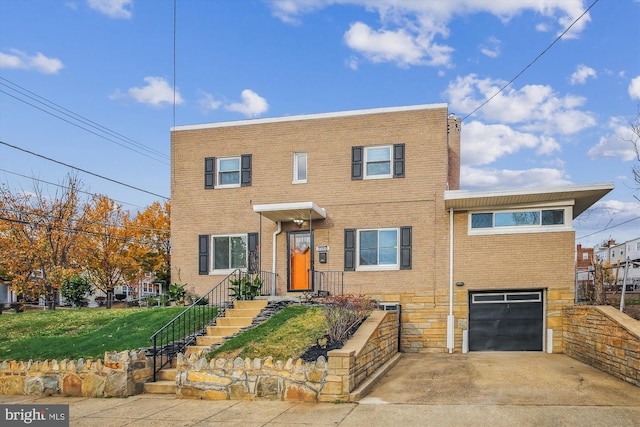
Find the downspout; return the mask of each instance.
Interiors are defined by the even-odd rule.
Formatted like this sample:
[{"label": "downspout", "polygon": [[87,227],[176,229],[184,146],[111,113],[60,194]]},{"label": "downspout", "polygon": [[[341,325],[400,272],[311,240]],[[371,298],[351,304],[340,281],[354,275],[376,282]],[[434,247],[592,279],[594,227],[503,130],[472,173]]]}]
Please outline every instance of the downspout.
[{"label": "downspout", "polygon": [[273,233],[272,242],[272,271],[274,279],[272,285],[272,295],[275,296],[276,294],[276,282],[275,278],[277,277],[276,270],[276,265],[277,243],[276,245],[277,240],[277,236],[282,230],[281,222],[280,219],[277,223],[277,230]]},{"label": "downspout", "polygon": [[453,312],[454,290],[454,279],[453,275],[454,257],[454,219],[453,208],[450,208],[449,212],[450,216],[450,242],[449,277],[449,314],[447,317],[447,347],[449,353],[453,353],[454,345],[454,317]]}]

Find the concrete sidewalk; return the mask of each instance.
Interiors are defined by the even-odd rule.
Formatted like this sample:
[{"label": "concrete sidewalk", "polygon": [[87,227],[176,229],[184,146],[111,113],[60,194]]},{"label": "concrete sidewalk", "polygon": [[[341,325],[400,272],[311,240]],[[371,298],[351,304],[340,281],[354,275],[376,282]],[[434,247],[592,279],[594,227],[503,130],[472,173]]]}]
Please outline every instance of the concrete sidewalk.
[{"label": "concrete sidewalk", "polygon": [[121,399],[15,396],[0,395],[0,404],[70,404],[70,426],[243,426],[328,426],[357,427],[392,426],[396,427],[424,425],[433,426],[617,426],[640,426],[640,389],[563,355],[549,355],[542,353],[473,353],[466,355],[403,355],[400,360],[359,403],[296,403],[275,401],[212,401],[177,399],[172,396],[142,395]]}]

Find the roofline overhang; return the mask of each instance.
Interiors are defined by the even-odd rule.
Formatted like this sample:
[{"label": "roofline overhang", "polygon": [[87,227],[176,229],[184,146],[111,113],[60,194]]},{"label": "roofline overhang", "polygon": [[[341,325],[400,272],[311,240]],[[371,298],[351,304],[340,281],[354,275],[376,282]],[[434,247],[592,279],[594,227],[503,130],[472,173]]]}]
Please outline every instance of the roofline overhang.
[{"label": "roofline overhang", "polygon": [[615,188],[613,183],[602,183],[600,184],[564,186],[559,187],[532,188],[513,190],[503,190],[474,192],[466,190],[449,190],[444,192],[445,207],[447,210],[462,211],[503,208],[526,205],[536,205],[565,201],[573,203],[573,219],[574,219]]},{"label": "roofline overhang", "polygon": [[296,220],[317,220],[326,219],[326,210],[313,202],[309,201],[307,202],[277,203],[275,204],[261,204],[253,205],[253,211],[261,214],[266,218],[276,222],[280,221],[285,222],[290,222]]},{"label": "roofline overhang", "polygon": [[228,127],[252,125],[308,120],[338,118],[363,115],[374,114],[394,113],[420,110],[439,109],[448,109],[447,103],[436,103],[434,104],[425,104],[405,106],[367,109],[325,113],[296,115],[268,118],[263,118],[243,120],[220,122],[175,126],[170,129],[172,132],[181,131],[196,130],[212,128]]}]

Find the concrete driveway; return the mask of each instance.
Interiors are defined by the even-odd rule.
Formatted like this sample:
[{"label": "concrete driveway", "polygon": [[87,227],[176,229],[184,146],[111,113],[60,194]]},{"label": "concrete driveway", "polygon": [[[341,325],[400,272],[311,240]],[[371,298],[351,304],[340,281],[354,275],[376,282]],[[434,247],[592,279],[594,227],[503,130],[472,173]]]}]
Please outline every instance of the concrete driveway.
[{"label": "concrete driveway", "polygon": [[548,406],[640,406],[640,388],[618,379],[565,355],[558,354],[509,352],[476,352],[465,354],[403,354],[395,366],[376,382],[371,391],[360,400],[360,404],[390,403],[428,405],[525,405]]}]

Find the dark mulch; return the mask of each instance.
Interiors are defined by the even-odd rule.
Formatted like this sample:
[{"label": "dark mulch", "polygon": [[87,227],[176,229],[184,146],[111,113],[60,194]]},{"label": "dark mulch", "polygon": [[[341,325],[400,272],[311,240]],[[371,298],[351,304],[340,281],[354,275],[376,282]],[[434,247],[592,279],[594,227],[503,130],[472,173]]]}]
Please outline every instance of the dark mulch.
[{"label": "dark mulch", "polygon": [[326,360],[328,357],[328,352],[335,349],[341,349],[344,345],[344,341],[330,341],[328,335],[325,335],[323,338],[319,339],[317,344],[307,349],[304,354],[300,358],[307,362],[315,362],[319,356],[323,356]]}]

